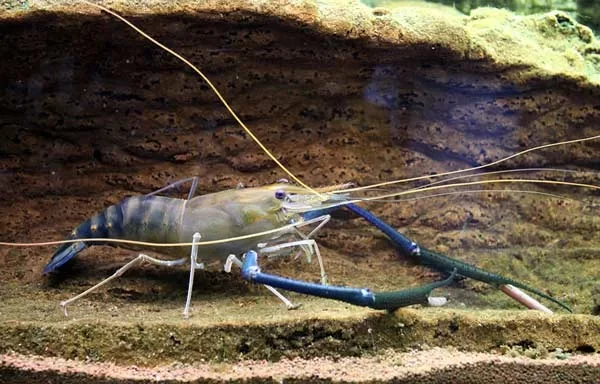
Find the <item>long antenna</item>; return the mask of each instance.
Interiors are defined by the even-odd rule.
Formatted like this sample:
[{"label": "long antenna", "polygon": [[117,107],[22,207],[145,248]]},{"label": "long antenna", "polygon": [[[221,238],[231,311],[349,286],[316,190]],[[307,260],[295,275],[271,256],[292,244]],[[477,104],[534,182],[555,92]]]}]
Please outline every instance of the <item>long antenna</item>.
[{"label": "long antenna", "polygon": [[303,187],[315,194],[320,196],[321,194],[306,184],[283,165],[259,139],[254,134],[237,115],[229,104],[205,74],[193,64],[183,56],[164,45],[153,38],[126,19],[115,12],[101,5],[85,0],[80,0],[81,2],[106,12],[117,18],[123,22],[145,38],[181,61],[198,74],[212,90],[231,115],[244,130],[271,159],[288,175],[295,181]]}]

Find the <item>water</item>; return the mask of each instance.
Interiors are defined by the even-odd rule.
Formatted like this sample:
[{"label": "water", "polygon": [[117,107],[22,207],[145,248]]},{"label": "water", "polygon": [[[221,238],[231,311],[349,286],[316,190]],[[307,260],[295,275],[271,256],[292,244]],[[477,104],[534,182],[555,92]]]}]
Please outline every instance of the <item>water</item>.
[{"label": "water", "polygon": [[[577,23],[595,26],[578,4],[562,13],[539,14],[559,7],[548,1],[523,13],[537,13],[528,18],[493,9],[477,9],[462,2],[446,7],[370,2],[368,7],[343,7],[324,2],[317,18],[313,7],[268,9],[273,13],[296,10],[294,23],[251,12],[213,13],[199,4],[196,12],[153,13],[127,4],[117,7],[130,20],[201,68],[247,125],[291,172],[313,187],[353,181],[361,186],[485,165],[535,146],[597,135],[599,65],[598,44],[590,30]],[[6,13],[0,23],[1,84],[0,181],[4,191],[0,200],[0,241],[28,242],[64,239],[81,222],[125,197],[149,193],[182,178],[200,176],[199,195],[236,187],[265,185],[287,176],[260,150],[197,75],[114,19],[82,5],[61,13]],[[428,194],[405,194],[398,201],[364,204],[420,245],[529,284],[569,304],[577,313],[598,314],[600,257],[596,233],[600,225],[597,189],[572,186],[529,183],[496,183],[433,190]],[[40,275],[55,248],[0,248],[2,321],[67,322],[55,305],[105,278],[138,253],[107,247],[93,247],[77,257],[69,271],[55,278]],[[443,277],[395,250],[382,235],[362,221],[339,211],[317,237],[331,283],[388,290],[434,281]],[[187,287],[187,270],[141,266],[70,309],[71,317],[84,320],[167,321],[177,326]],[[193,318],[210,326],[271,318],[293,321],[295,314],[282,314],[278,302],[260,287],[250,288],[235,275],[212,270],[199,274],[193,298]],[[511,177],[598,185],[598,140],[534,151],[479,171],[479,177],[452,180],[456,183]],[[449,297],[449,309],[515,309],[519,306],[491,286],[465,279],[440,292]],[[301,259],[265,262],[264,270],[307,280],[318,280],[318,267]],[[318,318],[337,313],[357,317],[368,315],[355,308],[291,295]],[[434,178],[380,188],[369,195],[387,193],[438,181]],[[485,176],[481,172],[546,168]],[[74,356],[84,359],[85,351],[75,348]],[[222,353],[231,359],[237,352],[232,349]],[[184,187],[171,196],[185,197]]]}]

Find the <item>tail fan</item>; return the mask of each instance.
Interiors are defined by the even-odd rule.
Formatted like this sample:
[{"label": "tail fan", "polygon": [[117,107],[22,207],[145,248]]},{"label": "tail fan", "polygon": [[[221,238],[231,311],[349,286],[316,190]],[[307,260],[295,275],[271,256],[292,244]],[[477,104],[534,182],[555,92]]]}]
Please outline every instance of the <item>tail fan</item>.
[{"label": "tail fan", "polygon": [[44,274],[55,272],[72,259],[80,252],[89,246],[100,243],[95,243],[85,244],[84,239],[103,237],[107,237],[109,233],[106,224],[107,222],[106,217],[107,213],[116,212],[120,212],[120,209],[113,208],[116,206],[112,206],[107,209],[93,216],[82,223],[69,235],[68,240],[75,240],[80,239],[83,241],[78,242],[62,244],[54,253],[50,261],[44,268]]},{"label": "tail fan", "polygon": [[46,274],[50,273],[55,272],[59,269],[84,249],[88,246],[83,242],[77,242],[75,243],[70,243],[62,244],[56,251],[52,257],[50,261],[45,267],[43,273]]}]

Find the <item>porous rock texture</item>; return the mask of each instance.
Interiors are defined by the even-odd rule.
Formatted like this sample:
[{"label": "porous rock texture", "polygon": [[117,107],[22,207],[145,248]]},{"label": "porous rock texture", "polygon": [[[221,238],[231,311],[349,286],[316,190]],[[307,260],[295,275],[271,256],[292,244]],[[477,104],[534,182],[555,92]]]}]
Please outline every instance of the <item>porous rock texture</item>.
[{"label": "porous rock texture", "polygon": [[[360,185],[478,166],[538,145],[598,135],[600,46],[590,30],[560,12],[524,17],[487,7],[465,16],[443,7],[410,6],[372,9],[356,1],[283,1],[105,2],[147,32],[200,67],[261,141],[296,175],[313,187],[351,181]],[[1,241],[39,241],[64,238],[79,222],[125,196],[147,193],[188,176],[200,176],[199,194],[243,185],[262,185],[286,176],[248,137],[197,74],[113,18],[79,2],[38,1],[3,12],[0,21],[0,179]],[[507,344],[594,352],[599,348],[598,319],[589,314],[536,322],[535,332],[524,321],[513,323],[509,314],[495,317],[500,325],[456,337],[453,308],[407,325],[391,316],[293,295],[293,299],[306,303],[301,314],[282,314],[274,298],[234,277],[210,270],[199,275],[192,321],[178,321],[186,286],[186,271],[143,266],[73,307],[70,319],[64,319],[53,303],[77,293],[106,276],[133,256],[131,251],[96,246],[82,254],[67,273],[52,278],[40,276],[52,248],[0,248],[3,351],[106,361],[138,362],[131,351],[155,349],[160,362],[185,361],[184,354],[192,349],[207,360],[330,356],[359,356],[377,351],[376,339],[401,350],[405,333],[421,335],[428,342],[481,351]],[[470,187],[496,190],[367,206],[422,245],[536,286],[568,303],[579,313],[598,313],[598,274],[600,263],[596,232],[600,226],[597,192],[590,188],[519,185],[511,187],[564,197],[499,191],[505,184]],[[383,237],[359,220],[338,214],[318,238],[332,283],[388,289],[429,281],[438,277],[392,249]],[[598,140],[529,152],[487,170],[540,167],[570,170],[518,174],[522,177],[594,184],[596,177]],[[452,307],[515,307],[494,289],[478,282],[460,281],[447,290]],[[264,266],[277,273],[315,281],[317,268],[293,259]],[[211,334],[207,346],[193,345],[193,336]],[[155,336],[169,330],[164,340],[143,337],[147,326]],[[555,321],[575,327],[564,333]],[[467,329],[479,321],[467,314]],[[187,343],[177,339],[178,330],[187,335]],[[111,345],[119,331],[124,339]],[[503,334],[508,324],[517,331]]]}]

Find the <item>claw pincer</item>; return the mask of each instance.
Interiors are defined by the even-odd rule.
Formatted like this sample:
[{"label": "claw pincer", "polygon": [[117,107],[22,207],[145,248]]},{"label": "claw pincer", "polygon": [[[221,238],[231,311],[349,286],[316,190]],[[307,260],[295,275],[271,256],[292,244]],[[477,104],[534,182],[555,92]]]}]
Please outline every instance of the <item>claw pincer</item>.
[{"label": "claw pincer", "polygon": [[420,247],[415,243],[397,231],[395,229],[372,213],[354,204],[347,204],[346,208],[361,216],[387,235],[397,248],[404,253],[416,258],[421,264],[437,270],[441,272],[449,273],[455,271],[459,275],[481,281],[499,288],[508,285],[519,288],[532,293],[550,301],[558,305],[568,311],[572,312],[568,306],[556,299],[536,289],[519,282],[494,273],[489,272],[477,267],[449,257],[445,255]]}]

